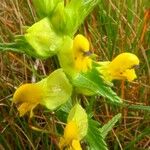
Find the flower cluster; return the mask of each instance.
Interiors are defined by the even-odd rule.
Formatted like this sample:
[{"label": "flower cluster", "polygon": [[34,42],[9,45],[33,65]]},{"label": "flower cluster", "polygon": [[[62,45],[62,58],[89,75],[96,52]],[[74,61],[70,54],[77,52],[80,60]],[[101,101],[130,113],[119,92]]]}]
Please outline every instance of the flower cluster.
[{"label": "flower cluster", "polygon": [[[63,69],[59,69],[50,74],[48,77],[36,83],[30,83],[24,84],[19,87],[14,94],[13,98],[13,102],[19,104],[18,110],[21,117],[30,110],[30,117],[34,117],[33,110],[38,104],[43,105],[49,109],[54,110],[60,106],[67,102],[67,101],[71,95],[72,91],[74,85],[71,82],[69,78],[78,76],[79,74],[91,72],[94,67],[99,72],[99,76],[106,82],[110,82],[115,79],[133,81],[136,77],[135,70],[135,66],[139,65],[139,60],[136,55],[129,53],[123,53],[117,56],[116,58],[109,62],[97,62],[90,58],[89,43],[87,39],[83,35],[79,34],[73,39],[71,49],[68,49],[68,51],[61,51],[58,56]],[[80,113],[76,112],[77,118],[74,113],[73,119],[69,120],[64,130],[64,134],[60,141],[59,146],[61,150],[65,148],[69,150],[82,150],[80,142],[86,134],[86,131],[82,137],[82,130],[87,130],[87,117],[80,119],[80,115],[86,115],[86,114],[79,104],[74,107],[79,107],[82,111],[77,109]],[[80,87],[80,91],[85,90],[84,88]],[[86,126],[86,128],[81,128],[81,126]],[[92,64],[97,63],[96,67]]]}]

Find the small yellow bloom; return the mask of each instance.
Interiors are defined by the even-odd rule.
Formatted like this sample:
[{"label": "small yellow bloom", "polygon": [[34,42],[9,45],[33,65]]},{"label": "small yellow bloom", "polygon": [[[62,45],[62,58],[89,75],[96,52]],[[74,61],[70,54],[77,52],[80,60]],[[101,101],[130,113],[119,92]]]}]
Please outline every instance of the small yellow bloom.
[{"label": "small yellow bloom", "polygon": [[115,79],[120,80],[125,80],[125,79],[129,81],[132,81],[137,78],[135,71],[135,67],[139,65],[139,60],[137,56],[131,53],[123,53],[119,55],[116,58],[110,62],[100,62],[101,67],[99,67],[99,70],[100,72],[103,76],[106,81],[111,81]]},{"label": "small yellow bloom", "polygon": [[75,69],[80,72],[80,71],[85,72],[89,70],[87,69],[91,69],[92,65],[92,59],[89,57],[90,53],[89,49],[90,45],[89,47],[89,42],[83,35],[79,34],[74,38],[73,42],[73,46],[74,60]]},{"label": "small yellow bloom", "polygon": [[67,148],[69,150],[82,150],[81,146],[79,140],[80,142],[79,133],[79,132],[76,122],[72,121],[68,123],[67,124],[64,130],[64,135],[60,140],[60,141],[59,145],[61,150],[64,150],[62,149]]},{"label": "small yellow bloom", "polygon": [[89,48],[90,48],[89,44],[89,40],[88,42],[87,38],[80,34],[77,35],[73,38],[75,39],[73,39],[68,36],[64,36],[63,42],[64,40],[64,42],[62,46],[57,55],[59,60],[60,65],[63,69],[66,74],[72,77],[78,73],[83,72],[85,72],[92,68],[92,59],[89,57],[93,56],[90,51]]},{"label": "small yellow bloom", "polygon": [[67,120],[67,124],[64,130],[64,134],[63,137],[60,138],[59,146],[61,150],[64,150],[66,147],[66,150],[82,150],[80,143],[81,140],[86,136],[88,128],[88,122],[87,115],[84,109],[77,103],[71,110],[69,113]]},{"label": "small yellow bloom", "polygon": [[24,84],[19,87],[16,91],[13,96],[13,102],[19,104],[18,110],[20,114],[20,116],[23,116],[26,112],[31,111],[30,117],[32,117],[32,111],[40,102],[42,95],[41,96],[42,90],[38,85],[33,83],[34,84]]},{"label": "small yellow bloom", "polygon": [[43,105],[49,109],[52,110],[56,109],[58,107],[63,104],[68,100],[71,95],[72,91],[72,87],[68,79],[62,69],[57,69],[59,70],[56,70],[47,77],[36,83],[30,83],[21,85],[15,92],[13,96],[13,103],[19,104],[18,109],[20,116],[22,116],[29,111],[30,111],[30,117],[34,116],[33,115],[33,109],[39,104]]}]

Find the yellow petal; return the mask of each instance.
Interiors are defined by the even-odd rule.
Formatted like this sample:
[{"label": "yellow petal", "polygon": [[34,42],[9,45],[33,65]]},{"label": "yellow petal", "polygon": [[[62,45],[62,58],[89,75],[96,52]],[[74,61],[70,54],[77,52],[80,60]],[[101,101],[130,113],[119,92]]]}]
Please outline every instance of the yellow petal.
[{"label": "yellow petal", "polygon": [[90,51],[89,50],[89,42],[87,38],[80,34],[76,35],[73,41],[73,46],[76,54],[77,53],[79,52],[80,53],[78,50]]},{"label": "yellow petal", "polygon": [[59,141],[59,146],[60,150],[64,150],[62,149],[67,145],[65,140],[62,136]]},{"label": "yellow petal", "polygon": [[29,111],[31,111],[30,116],[31,119],[33,116],[33,112],[32,111],[36,106],[38,104],[27,103],[22,103],[18,108],[20,118],[21,117],[26,113]]},{"label": "yellow petal", "polygon": [[67,124],[64,130],[64,136],[61,138],[60,139],[59,145],[60,149],[63,149],[65,147],[70,147],[72,143],[72,142],[74,139],[78,139],[78,133],[79,135],[78,130],[76,123],[73,121],[72,121],[68,123]]},{"label": "yellow petal", "polygon": [[131,53],[122,53],[120,54],[114,59],[112,61],[109,65],[110,72],[123,72],[127,69],[129,69],[133,67],[134,66],[139,65],[139,60],[137,56]]},{"label": "yellow petal", "polygon": [[79,135],[78,130],[76,123],[73,121],[72,121],[68,123],[67,124],[64,131],[64,139],[65,139],[67,143],[69,143],[74,139],[78,139],[78,133]]},{"label": "yellow petal", "polygon": [[32,84],[24,84],[19,87],[15,92],[13,96],[13,102],[16,103],[26,102],[31,103],[36,103],[40,101],[42,94],[42,90],[37,84],[33,83],[34,84],[30,83]]},{"label": "yellow petal", "polygon": [[73,140],[72,143],[72,147],[73,149],[71,150],[82,150],[80,143],[78,140]]},{"label": "yellow petal", "polygon": [[73,48],[75,63],[75,68],[79,73],[80,71],[84,72],[89,71],[87,70],[91,68],[92,61],[90,57],[85,55],[84,53],[87,52],[89,52],[89,40],[88,42],[87,38],[80,34],[78,34],[74,39],[73,44]]},{"label": "yellow petal", "polygon": [[20,115],[21,116],[22,116],[29,111],[30,111],[30,117],[34,116],[33,115],[33,112],[32,112],[35,107],[39,104],[42,96],[41,95],[42,92],[40,87],[36,84],[24,84],[20,86],[15,92],[13,96],[13,102],[19,104],[18,110]]},{"label": "yellow petal", "polygon": [[123,74],[123,76],[125,76],[127,80],[131,82],[132,81],[137,78],[136,74],[134,69],[130,69],[126,70]]},{"label": "yellow petal", "polygon": [[[67,120],[67,122],[73,122],[76,126],[75,125],[74,130],[75,132],[76,131],[77,135],[76,136],[77,139],[81,140],[86,136],[88,128],[88,122],[87,115],[85,111],[81,106],[81,105],[77,103],[71,110],[69,113]],[[75,126],[76,128],[78,129],[75,130]]]}]

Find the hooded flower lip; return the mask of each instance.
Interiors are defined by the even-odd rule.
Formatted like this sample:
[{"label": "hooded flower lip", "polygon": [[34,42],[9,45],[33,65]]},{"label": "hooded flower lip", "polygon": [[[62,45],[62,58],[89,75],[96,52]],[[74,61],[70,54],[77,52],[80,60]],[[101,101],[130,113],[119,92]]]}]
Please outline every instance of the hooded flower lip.
[{"label": "hooded flower lip", "polygon": [[74,38],[73,43],[73,49],[75,65],[75,69],[80,72],[80,71],[85,72],[89,70],[87,69],[91,69],[92,64],[92,60],[89,56],[92,54],[89,49],[90,45],[89,44],[89,40],[88,42],[87,38],[80,34],[79,34]]},{"label": "hooded flower lip", "polygon": [[82,150],[80,143],[81,140],[86,136],[88,128],[88,122],[87,115],[84,109],[77,103],[71,110],[69,113],[67,120],[67,123],[64,130],[64,134],[63,137],[60,138],[60,140],[59,144],[60,150],[64,150],[66,147],[66,150]]},{"label": "hooded flower lip", "polygon": [[34,84],[24,84],[19,87],[16,91],[13,96],[13,103],[19,104],[18,110],[20,115],[21,116],[22,116],[29,111],[30,111],[30,117],[34,116],[33,115],[32,111],[40,102],[42,95],[41,96],[42,90],[38,85],[33,83]]},{"label": "hooded flower lip", "polygon": [[68,100],[71,95],[72,91],[72,87],[68,79],[62,69],[58,69],[53,72],[47,77],[36,83],[29,83],[21,85],[15,92],[13,96],[13,103],[19,104],[18,109],[20,116],[22,116],[28,112],[29,110],[30,112],[30,117],[34,116],[33,115],[33,109],[39,104],[43,105],[49,109],[50,110],[54,110],[58,107],[63,104]]},{"label": "hooded flower lip", "polygon": [[79,132],[77,125],[74,121],[72,121],[68,123],[67,124],[64,130],[64,135],[60,140],[59,146],[61,150],[64,150],[62,149],[67,148],[69,150],[82,150],[80,143]]},{"label": "hooded flower lip", "polygon": [[120,80],[125,80],[125,79],[129,81],[132,81],[137,78],[135,71],[135,69],[139,64],[139,60],[137,56],[131,53],[122,53],[120,54],[110,62],[102,62],[98,63],[101,64],[101,68],[100,66],[99,69],[100,72],[103,76],[106,81],[111,81],[115,79]]},{"label": "hooded flower lip", "polygon": [[75,76],[79,73],[84,72],[84,73],[88,71],[92,68],[92,56],[90,50],[90,46],[89,42],[87,38],[80,34],[79,34],[75,36],[73,40],[70,36],[64,36],[64,42],[62,46],[62,48],[58,53],[58,57],[60,65],[63,69],[65,73],[71,77],[71,78]]}]

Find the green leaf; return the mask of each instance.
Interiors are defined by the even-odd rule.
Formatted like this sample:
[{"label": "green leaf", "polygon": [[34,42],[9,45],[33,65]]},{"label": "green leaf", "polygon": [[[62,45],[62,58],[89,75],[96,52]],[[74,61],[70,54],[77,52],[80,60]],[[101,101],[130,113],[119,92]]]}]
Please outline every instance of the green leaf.
[{"label": "green leaf", "polygon": [[129,109],[139,110],[148,111],[150,112],[150,106],[146,106],[142,105],[138,104],[140,105],[129,104],[125,103],[124,102],[123,107],[127,107]]},{"label": "green leaf", "polygon": [[116,123],[116,121],[117,123],[120,118],[121,118],[121,114],[120,113],[115,116],[106,124],[101,128],[98,130],[100,131],[103,138],[105,138],[109,131],[111,131],[114,126]]},{"label": "green leaf", "polygon": [[18,49],[19,45],[15,43],[0,43],[0,51],[2,52],[6,52],[11,51],[15,52],[19,53],[17,52],[22,53],[22,51],[20,49],[19,47]]},{"label": "green leaf", "polygon": [[41,101],[41,104],[47,107],[48,109],[53,110],[55,109],[66,102],[70,97],[72,93],[72,88],[71,84],[70,84],[68,79],[65,74],[62,70],[63,69],[58,69],[52,73],[46,78],[37,83],[41,88],[42,86],[43,92],[43,97]]},{"label": "green leaf", "polygon": [[24,37],[20,35],[21,36],[17,36],[17,37],[13,43],[0,43],[0,51],[3,52],[10,52],[8,51],[14,52],[27,54],[31,56],[37,57],[36,53],[33,48],[29,45]]},{"label": "green leaf", "polygon": [[111,89],[109,85],[106,84],[104,80],[103,80],[99,74],[99,73],[96,69],[92,69],[92,70],[86,73],[80,73],[76,76],[71,79],[73,84],[73,85],[82,90],[83,93],[84,89],[87,91],[87,90],[91,91],[95,94],[97,94],[107,98],[109,101],[115,104],[122,104],[122,102],[121,98],[119,98],[115,92]]},{"label": "green leaf", "polygon": [[90,150],[108,150],[106,142],[105,143],[103,136],[102,138],[101,133],[98,128],[100,127],[98,126],[100,126],[98,122],[91,119],[89,119],[88,126],[88,132],[85,138],[89,144],[90,146]]},{"label": "green leaf", "polygon": [[79,130],[79,135],[80,133],[79,138],[82,139],[86,136],[88,128],[88,122],[87,115],[84,109],[77,103],[71,110],[69,113],[67,120],[67,122],[74,121],[75,121],[77,125]]}]

